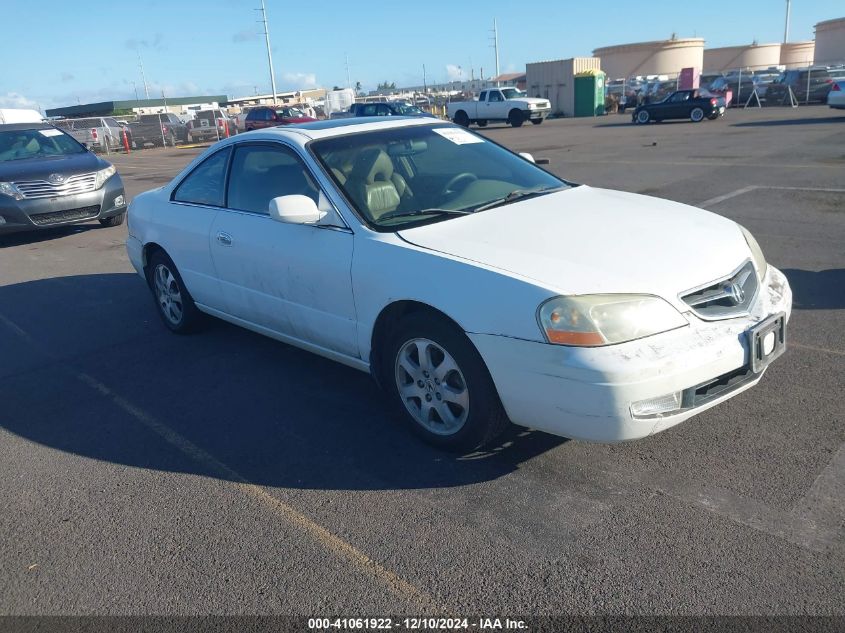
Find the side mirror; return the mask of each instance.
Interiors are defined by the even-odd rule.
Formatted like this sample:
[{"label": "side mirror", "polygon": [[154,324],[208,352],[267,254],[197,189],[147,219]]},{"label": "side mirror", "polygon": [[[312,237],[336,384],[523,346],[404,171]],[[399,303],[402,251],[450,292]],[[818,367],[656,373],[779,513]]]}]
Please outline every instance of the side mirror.
[{"label": "side mirror", "polygon": [[288,195],[274,198],[269,202],[269,214],[274,220],[285,223],[298,224],[316,224],[326,215],[324,211],[320,211],[316,203],[309,197],[302,195]]}]

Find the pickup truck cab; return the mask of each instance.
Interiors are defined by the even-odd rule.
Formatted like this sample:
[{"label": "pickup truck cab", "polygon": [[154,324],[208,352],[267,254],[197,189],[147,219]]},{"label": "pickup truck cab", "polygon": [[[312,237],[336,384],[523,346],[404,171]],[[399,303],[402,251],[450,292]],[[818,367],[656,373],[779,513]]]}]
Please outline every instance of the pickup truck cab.
[{"label": "pickup truck cab", "polygon": [[489,121],[505,121],[514,127],[518,127],[527,121],[539,126],[551,111],[550,102],[545,99],[526,97],[524,93],[514,88],[492,88],[480,92],[478,100],[462,102],[452,102],[447,105],[447,113],[449,118],[460,126],[468,127],[472,122],[484,128]]}]

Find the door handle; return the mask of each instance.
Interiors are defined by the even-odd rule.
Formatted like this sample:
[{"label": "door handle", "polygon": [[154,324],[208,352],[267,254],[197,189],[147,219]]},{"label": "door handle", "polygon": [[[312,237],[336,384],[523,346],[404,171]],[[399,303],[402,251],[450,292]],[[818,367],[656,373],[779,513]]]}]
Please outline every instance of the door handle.
[{"label": "door handle", "polygon": [[222,245],[227,246],[232,246],[232,236],[225,232],[220,231],[217,234],[216,238]]}]

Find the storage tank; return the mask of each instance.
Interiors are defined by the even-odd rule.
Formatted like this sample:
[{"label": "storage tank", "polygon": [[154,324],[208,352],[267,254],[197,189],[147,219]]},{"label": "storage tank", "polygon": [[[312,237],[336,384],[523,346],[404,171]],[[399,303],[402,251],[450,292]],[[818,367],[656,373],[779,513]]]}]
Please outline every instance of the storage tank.
[{"label": "storage tank", "polygon": [[814,64],[818,65],[822,64],[827,65],[841,63],[845,63],[845,17],[841,18],[820,22],[815,25],[815,51]]},{"label": "storage tank", "polygon": [[814,41],[805,41],[801,42],[792,42],[781,44],[781,51],[780,64],[788,68],[795,68],[811,66],[813,64],[815,43]]},{"label": "storage tank", "polygon": [[781,44],[777,43],[769,44],[759,44],[753,43],[748,45],[713,48],[705,49],[703,53],[703,69],[707,72],[716,72],[737,69],[764,69],[777,66],[781,63]]},{"label": "storage tank", "polygon": [[701,69],[703,65],[704,38],[673,38],[667,40],[617,45],[594,49],[593,55],[601,59],[601,69],[606,73],[609,80],[641,75],[678,74],[682,68],[689,67]]}]

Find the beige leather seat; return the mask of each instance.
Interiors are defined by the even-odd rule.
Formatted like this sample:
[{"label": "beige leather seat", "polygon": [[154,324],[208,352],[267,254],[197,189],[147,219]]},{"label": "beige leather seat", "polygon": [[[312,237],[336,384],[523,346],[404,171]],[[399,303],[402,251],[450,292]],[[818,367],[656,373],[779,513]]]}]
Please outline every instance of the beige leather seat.
[{"label": "beige leather seat", "polygon": [[382,149],[372,148],[363,151],[358,155],[347,182],[347,189],[363,210],[376,220],[383,215],[394,211],[399,205],[401,198],[401,194],[394,182],[394,167],[390,158]]}]

